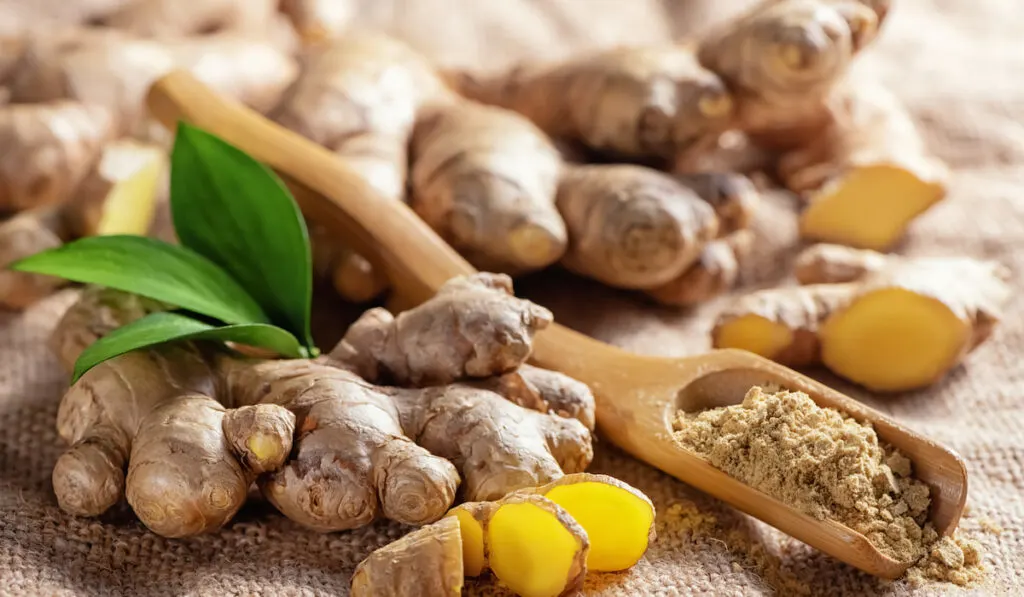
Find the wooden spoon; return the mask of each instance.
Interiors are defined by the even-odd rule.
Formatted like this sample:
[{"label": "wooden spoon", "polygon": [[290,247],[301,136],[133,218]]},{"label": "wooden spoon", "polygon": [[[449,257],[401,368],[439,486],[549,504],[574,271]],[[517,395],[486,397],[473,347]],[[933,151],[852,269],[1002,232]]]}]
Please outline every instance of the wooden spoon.
[{"label": "wooden spoon", "polygon": [[[932,492],[931,520],[940,534],[951,534],[961,517],[967,494],[967,476],[963,460],[952,451],[823,384],[773,362],[744,351],[718,350],[684,359],[643,356],[621,350],[555,324],[536,336],[533,361],[540,366],[561,371],[590,385],[597,398],[597,420],[600,432],[621,449],[661,470],[716,497],[814,547],[871,574],[888,578],[900,577],[908,566],[883,555],[862,535],[834,521],[818,521],[773,498],[726,475],[673,441],[672,421],[679,409],[690,411],[739,403],[750,386],[770,384],[807,393],[819,406],[836,408],[861,421],[871,422],[880,437],[912,459],[917,477],[929,485]],[[147,98],[151,112],[169,128],[184,120],[223,138],[279,172],[293,187],[309,189],[295,196],[306,216],[329,228],[377,266],[384,269],[404,301],[414,305],[429,298],[449,278],[474,272],[473,268],[402,203],[382,198],[331,152],[275,124],[235,102],[216,94],[185,72],[175,72],[155,83]]]}]

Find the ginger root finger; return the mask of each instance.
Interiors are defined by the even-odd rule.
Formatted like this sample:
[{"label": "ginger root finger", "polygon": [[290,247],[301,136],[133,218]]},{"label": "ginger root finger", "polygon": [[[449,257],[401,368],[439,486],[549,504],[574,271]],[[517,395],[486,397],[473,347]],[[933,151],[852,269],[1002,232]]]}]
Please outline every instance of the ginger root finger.
[{"label": "ginger root finger", "polygon": [[[480,273],[469,277],[453,279],[443,286],[434,298],[420,306],[393,316],[384,309],[370,309],[351,326],[343,339],[331,353],[331,358],[346,365],[368,381],[389,380],[397,384],[419,386],[450,383],[459,379],[488,377],[514,370],[530,356],[534,333],[547,327],[553,319],[549,310],[513,296],[511,280],[507,275]],[[430,345],[432,350],[424,351],[423,345]]]},{"label": "ginger root finger", "polygon": [[569,594],[581,587],[586,571],[586,562],[590,546],[586,531],[564,509],[545,497],[537,495],[512,495],[495,502],[467,502],[453,509],[448,515],[458,519],[462,535],[463,557],[466,576],[475,576],[488,569],[513,592],[523,597],[553,597]]},{"label": "ginger root finger", "polygon": [[295,426],[295,414],[277,404],[256,404],[244,406],[227,412],[224,417],[222,423],[224,434],[232,450],[244,469],[256,475],[277,470],[282,467],[290,454]]},{"label": "ginger root finger", "polygon": [[12,104],[0,106],[0,152],[4,156],[0,166],[0,212],[15,212],[65,201],[98,158],[103,146],[112,136],[114,124],[109,114],[101,108],[70,101],[55,101],[37,104]]},{"label": "ginger root finger", "polygon": [[101,25],[130,32],[149,38],[187,37],[228,32],[257,38],[265,35],[276,12],[276,0],[205,0],[201,3],[185,5],[177,0],[142,0],[131,3],[119,10],[99,19]]},{"label": "ginger root finger", "polygon": [[489,390],[522,407],[541,412],[550,413],[580,421],[588,430],[593,431],[595,427],[595,399],[589,388],[585,384],[561,373],[523,364],[512,372],[475,382],[474,386]]},{"label": "ginger root finger", "polygon": [[452,77],[460,92],[472,99],[512,109],[526,116],[552,137],[579,141],[596,150],[631,157],[651,156],[670,159],[682,154],[696,154],[712,144],[729,125],[733,114],[733,100],[720,79],[698,63],[692,50],[684,47],[668,46],[647,48],[617,48],[551,65],[523,65],[495,78]]},{"label": "ginger root finger", "polygon": [[399,539],[374,551],[357,566],[351,580],[351,597],[452,597],[461,595],[464,580],[463,563],[463,549],[459,521],[456,517],[445,517],[438,521],[410,532]]},{"label": "ginger root finger", "polygon": [[858,249],[842,245],[820,243],[811,246],[801,252],[794,261],[794,275],[800,284],[833,284],[857,281],[867,275],[881,270],[898,258],[866,249]]},{"label": "ginger root finger", "polygon": [[351,0],[282,0],[281,9],[288,17],[303,43],[313,46],[337,39],[343,34],[353,20],[357,13],[357,5]]},{"label": "ginger root finger", "polygon": [[660,287],[648,290],[645,292],[659,303],[672,306],[691,306],[710,300],[727,292],[734,287],[739,278],[741,263],[752,253],[755,242],[755,233],[751,230],[739,229],[709,243],[705,246],[696,263],[674,280]]},{"label": "ginger root finger", "polygon": [[878,15],[868,7],[851,0],[764,0],[742,15],[717,26],[700,39],[697,52],[701,65],[719,75],[736,97],[738,126],[758,145],[776,149],[799,147],[814,139],[827,125],[829,118],[826,102],[831,91],[846,72],[855,54],[874,37],[877,30]]},{"label": "ginger root finger", "polygon": [[62,246],[68,234],[58,206],[44,206],[17,215],[0,223],[0,308],[13,309],[23,309],[53,293],[68,282],[60,278],[10,270],[8,266],[18,260],[44,251]]},{"label": "ginger root finger", "polygon": [[1001,317],[1001,308],[1011,294],[1006,282],[1009,273],[1001,265],[965,258],[922,259],[897,261],[878,272],[865,277],[849,300],[822,323],[819,331],[822,363],[835,373],[872,390],[883,392],[903,391],[932,384],[961,362],[965,356],[988,338]]},{"label": "ginger root finger", "polygon": [[816,142],[783,156],[779,163],[779,174],[790,189],[804,195],[808,205],[800,215],[800,231],[803,238],[878,250],[888,248],[901,238],[912,221],[944,197],[946,193],[947,168],[928,153],[909,114],[892,95],[878,85],[865,81],[858,81],[836,95],[831,105],[832,123]]},{"label": "ginger root finger", "polygon": [[551,141],[527,119],[511,111],[467,101],[431,105],[420,112],[411,142],[411,207],[435,230],[478,269],[516,274],[537,270],[556,262],[565,252],[567,241],[565,227],[554,202],[562,158]]},{"label": "ginger root finger", "polygon": [[562,261],[568,269],[615,287],[638,289],[652,288],[667,283],[678,276],[697,260],[705,244],[717,236],[718,224],[713,208],[692,190],[667,175],[645,167],[629,165],[576,166],[563,174],[556,202],[569,231],[570,245]]},{"label": "ginger root finger", "polygon": [[760,290],[740,297],[719,315],[711,332],[713,347],[718,348],[734,348],[746,350],[788,366],[797,367],[813,365],[820,362],[821,350],[819,335],[821,323],[832,313],[852,298],[853,288],[849,285],[813,285],[791,288],[779,288]]},{"label": "ginger root finger", "polygon": [[546,485],[517,491],[516,495],[542,495],[565,509],[585,530],[590,542],[590,548],[586,562],[588,570],[612,572],[628,569],[637,563],[655,537],[655,508],[650,499],[639,490],[613,477],[588,473],[578,473],[568,475]]},{"label": "ginger root finger", "polygon": [[318,280],[328,280],[340,297],[352,303],[366,303],[376,298],[387,289],[389,282],[385,275],[359,254],[344,246],[322,227],[308,221],[310,241],[312,252],[314,274]]}]

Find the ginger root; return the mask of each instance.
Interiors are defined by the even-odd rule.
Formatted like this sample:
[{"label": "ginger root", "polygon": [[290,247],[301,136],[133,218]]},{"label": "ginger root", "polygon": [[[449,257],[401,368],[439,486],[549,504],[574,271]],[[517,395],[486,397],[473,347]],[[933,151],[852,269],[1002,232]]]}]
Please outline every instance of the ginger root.
[{"label": "ginger root", "polygon": [[800,147],[817,137],[829,122],[827,102],[833,89],[846,73],[854,56],[876,36],[879,19],[878,14],[868,6],[854,0],[764,0],[745,13],[708,31],[698,42],[697,54],[701,65],[721,77],[736,99],[736,126],[759,146],[777,149]]},{"label": "ginger root", "polygon": [[351,581],[351,597],[451,597],[461,595],[464,580],[462,539],[459,520],[454,517],[445,517],[438,521],[415,530],[397,540],[374,551],[357,566]]},{"label": "ginger root", "polygon": [[803,238],[883,251],[899,240],[911,222],[945,196],[948,173],[944,165],[929,154],[910,116],[896,98],[875,83],[857,80],[834,97],[830,105],[832,122],[813,143],[784,155],[779,161],[779,173],[788,188],[803,195],[808,205],[800,215],[800,231]]},{"label": "ginger root", "polygon": [[54,206],[46,206],[22,213],[0,223],[0,308],[11,309],[23,309],[49,295],[67,283],[63,279],[44,275],[10,270],[8,266],[18,260],[44,251],[62,246],[68,236],[67,227],[59,209]]},{"label": "ginger root", "polygon": [[[60,458],[52,476],[59,503],[69,513],[92,516],[102,513],[124,495],[143,523],[162,536],[181,537],[215,529],[226,523],[244,502],[247,489],[254,479],[270,502],[296,522],[324,532],[363,526],[382,516],[407,524],[425,524],[440,519],[450,508],[461,483],[468,499],[494,499],[520,488],[537,486],[585,469],[592,457],[591,432],[576,418],[530,410],[472,383],[512,372],[529,357],[532,335],[550,322],[550,312],[511,295],[511,282],[506,276],[479,274],[450,281],[435,298],[397,317],[373,309],[354,325],[332,355],[318,360],[250,360],[211,345],[176,344],[125,354],[91,369],[64,396],[58,414],[58,431],[72,445]],[[55,351],[69,367],[84,347],[117,327],[164,306],[119,292],[89,288],[63,318],[52,337]],[[443,384],[419,389],[380,386],[358,376],[355,371],[395,381]],[[422,350],[424,344],[444,347],[444,351]]]},{"label": "ginger root", "polygon": [[593,149],[615,155],[672,159],[681,154],[696,154],[710,146],[732,122],[734,102],[720,79],[700,65],[691,48],[666,46],[651,48],[616,48],[555,64],[522,65],[496,77],[476,77],[464,74],[451,76],[454,85],[466,97],[512,109],[526,116],[551,136],[581,142]]},{"label": "ginger root", "polygon": [[691,306],[706,302],[727,292],[735,286],[739,279],[741,263],[753,252],[755,241],[754,231],[741,229],[707,243],[698,257],[697,262],[677,278],[659,287],[647,290],[646,293],[659,303],[671,306]]},{"label": "ginger root", "polygon": [[713,345],[723,348],[742,348],[794,367],[822,363],[835,373],[870,389],[883,392],[905,391],[935,383],[989,337],[1000,318],[1001,306],[1009,299],[1006,268],[996,263],[966,258],[900,258],[835,246],[812,248],[799,259],[802,281],[821,282],[803,287],[764,290],[742,297],[720,315],[712,333]]},{"label": "ginger root", "polygon": [[448,516],[458,519],[462,537],[463,561],[466,576],[477,576],[488,569],[507,587],[521,597],[554,597],[571,593],[581,587],[586,571],[590,543],[586,531],[565,509],[546,497],[528,494],[512,494],[497,501],[464,503],[453,509]]},{"label": "ginger root", "polygon": [[690,188],[666,174],[640,166],[619,164],[578,166],[567,169],[560,182],[556,203],[568,228],[570,245],[561,262],[570,270],[616,287],[632,289],[653,289],[668,283],[679,276],[698,259],[706,244],[718,235],[719,224],[713,208]]},{"label": "ginger root", "polygon": [[530,272],[555,263],[565,253],[567,242],[565,225],[555,206],[555,196],[562,158],[551,141],[527,119],[511,111],[468,101],[456,101],[430,106],[421,111],[411,141],[412,170],[410,204],[422,218],[477,268],[513,274]]}]

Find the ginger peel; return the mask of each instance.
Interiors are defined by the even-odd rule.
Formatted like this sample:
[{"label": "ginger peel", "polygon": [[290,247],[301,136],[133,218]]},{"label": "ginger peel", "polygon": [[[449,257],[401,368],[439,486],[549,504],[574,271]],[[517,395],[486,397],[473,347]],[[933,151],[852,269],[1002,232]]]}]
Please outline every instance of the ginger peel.
[{"label": "ginger peel", "polygon": [[823,364],[836,373],[873,390],[884,392],[904,391],[929,385],[940,379],[990,336],[1000,318],[1001,307],[1008,299],[1007,270],[999,264],[967,258],[898,258],[861,250],[832,246],[814,247],[797,259],[803,281],[823,282],[795,288],[766,289],[741,297],[721,313],[712,332],[713,345],[722,348],[742,348],[791,366]]},{"label": "ginger peel", "polygon": [[401,538],[374,551],[357,566],[351,581],[351,597],[452,597],[461,595],[464,580],[463,563],[463,548],[459,520],[453,517],[447,517],[410,532]]}]

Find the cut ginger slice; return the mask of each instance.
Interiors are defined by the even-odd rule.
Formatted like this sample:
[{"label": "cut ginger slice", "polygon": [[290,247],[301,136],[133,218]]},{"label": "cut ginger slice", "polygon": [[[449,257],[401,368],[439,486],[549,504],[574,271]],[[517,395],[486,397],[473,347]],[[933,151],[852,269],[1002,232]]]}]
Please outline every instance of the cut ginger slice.
[{"label": "cut ginger slice", "polygon": [[612,477],[585,473],[578,473],[567,476],[541,489],[543,495],[566,510],[586,531],[591,544],[587,560],[587,569],[599,571],[619,571],[627,569],[636,564],[646,551],[654,535],[655,509],[648,497],[638,490]]},{"label": "cut ginger slice", "polygon": [[726,348],[743,349],[773,360],[778,358],[781,353],[794,342],[794,332],[782,324],[767,319],[758,315],[748,314],[736,318],[716,328],[713,341],[716,348]]},{"label": "cut ginger slice", "polygon": [[351,597],[453,597],[461,594],[464,580],[462,558],[462,545],[459,520],[452,517],[446,517],[434,523],[420,528],[373,552],[357,566],[351,581]]},{"label": "cut ginger slice", "polygon": [[884,288],[861,296],[825,321],[820,332],[822,362],[836,373],[875,391],[898,391],[927,385],[935,381],[954,365],[967,346],[971,333],[971,325],[955,315],[947,305],[936,299],[899,288]]},{"label": "cut ginger slice", "polygon": [[820,189],[811,193],[808,206],[800,216],[800,231],[803,238],[883,251],[901,238],[910,222],[944,197],[945,189],[943,185],[912,169],[892,164],[876,164],[853,167],[828,182]]}]

